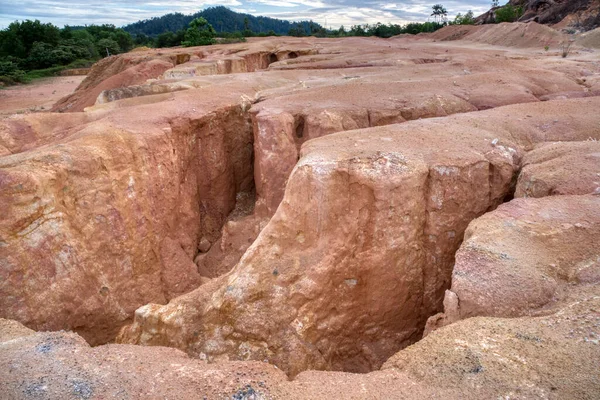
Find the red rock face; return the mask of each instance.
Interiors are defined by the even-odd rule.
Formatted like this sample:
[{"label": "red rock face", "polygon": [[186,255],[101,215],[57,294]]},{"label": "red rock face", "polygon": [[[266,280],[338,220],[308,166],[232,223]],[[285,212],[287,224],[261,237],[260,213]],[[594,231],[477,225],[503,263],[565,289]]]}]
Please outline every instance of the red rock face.
[{"label": "red rock face", "polygon": [[[224,110],[200,118],[182,118],[169,123],[157,122],[162,116],[154,116],[151,123],[139,124],[140,131],[112,124],[111,119],[99,119],[64,142],[5,157],[1,161],[2,246],[0,250],[3,276],[1,287],[3,316],[16,318],[37,329],[75,329],[93,343],[108,341],[139,305],[149,301],[162,302],[195,288],[200,284],[200,276],[193,261],[200,238],[217,239],[223,222],[235,204],[236,193],[252,186],[252,128],[238,107],[224,101]],[[200,146],[206,153],[197,152]]]},{"label": "red rock face", "polygon": [[[420,334],[426,318],[440,308],[445,290],[449,285],[455,252],[470,221],[498,204],[508,194],[522,149],[528,146],[532,137],[552,138],[553,131],[540,128],[539,121],[551,116],[557,104],[544,103],[529,109],[532,118],[524,123],[516,106],[484,113],[446,118],[443,125],[440,120],[421,121],[388,127],[340,133],[307,142],[287,184],[284,198],[275,215],[231,273],[165,306],[149,305],[137,311],[134,324],[123,331],[119,340],[133,343],[174,346],[208,359],[268,359],[292,376],[305,369],[328,369],[366,371],[376,368],[391,354],[415,340]],[[580,112],[577,125],[571,128],[581,137],[595,131],[593,125]],[[506,113],[513,115],[514,119],[504,120]]]},{"label": "red rock face", "polygon": [[568,299],[570,291],[576,290],[576,285],[595,288],[600,278],[598,253],[595,245],[600,237],[600,215],[597,211],[600,201],[599,196],[560,196],[541,199],[516,199],[471,223],[465,235],[465,241],[457,254],[451,290],[458,297],[458,313],[461,319],[479,315],[489,316],[510,317],[536,314],[556,307],[554,303],[561,303]]}]

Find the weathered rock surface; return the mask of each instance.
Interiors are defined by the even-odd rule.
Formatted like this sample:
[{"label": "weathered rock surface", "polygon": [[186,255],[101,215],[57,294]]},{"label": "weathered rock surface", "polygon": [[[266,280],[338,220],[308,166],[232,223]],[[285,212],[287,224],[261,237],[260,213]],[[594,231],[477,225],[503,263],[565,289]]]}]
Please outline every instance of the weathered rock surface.
[{"label": "weathered rock surface", "polygon": [[561,142],[544,145],[525,155],[522,164],[523,166],[519,176],[515,194],[516,197],[543,197],[553,195],[600,194],[600,142],[589,140],[582,142]]},{"label": "weathered rock surface", "polygon": [[0,396],[4,399],[97,399],[114,398],[139,399],[146,398],[159,399],[172,398],[191,399],[236,397],[244,399],[243,394],[268,393],[271,384],[286,381],[285,375],[274,367],[264,363],[255,362],[220,364],[218,368],[203,361],[190,359],[182,352],[176,349],[125,345],[106,345],[92,348],[79,336],[73,333],[58,332],[44,333],[27,332],[26,328],[15,326],[14,322],[0,319],[0,364],[3,372],[0,376]]},{"label": "weathered rock surface", "polygon": [[[444,291],[448,286],[454,258],[467,224],[473,219],[499,204],[510,191],[511,182],[522,152],[557,135],[574,140],[600,134],[596,129],[597,117],[575,110],[588,109],[577,102],[598,103],[596,98],[534,104],[526,114],[515,105],[494,110],[330,135],[307,142],[287,185],[284,198],[273,218],[231,273],[173,301],[167,306],[149,305],[138,309],[133,325],[123,330],[119,340],[132,343],[173,346],[207,359],[267,359],[291,375],[306,369],[365,371],[376,369],[391,354],[415,340],[421,334],[425,318],[441,308]],[[546,124],[561,106],[570,118],[568,127]]]},{"label": "weathered rock surface", "polygon": [[[385,370],[362,375],[305,371],[319,369],[365,372],[376,370],[394,353],[420,339],[427,317],[446,308],[446,318],[460,320],[463,291],[448,292],[456,252],[469,223],[520,191],[530,196],[592,193],[598,125],[600,67],[589,50],[568,61],[539,49],[548,40],[556,43],[556,31],[533,23],[494,27],[469,27],[468,42],[434,42],[461,34],[448,29],[429,35],[389,39],[357,38],[323,40],[314,38],[251,39],[248,43],[191,49],[150,50],[103,60],[74,94],[57,105],[57,110],[81,112],[16,116],[0,120],[0,317],[14,318],[37,330],[73,329],[93,345],[111,341],[121,326],[136,318],[120,335],[121,342],[173,346],[205,360],[191,360],[175,349],[114,345],[91,348],[73,333],[34,333],[12,322],[0,349],[0,362],[11,375],[0,376],[0,397],[99,397],[106,393],[127,397],[195,397],[254,396],[289,398],[500,397],[517,389],[526,397],[554,392],[563,397],[583,397],[594,391],[595,344],[562,335],[571,320],[594,315],[580,304],[595,304],[596,283],[567,285],[559,279],[551,301],[535,310],[528,301],[516,315],[545,314],[539,319],[469,319],[432,333],[428,339],[391,358]],[[573,254],[587,254],[595,234],[587,224]],[[266,364],[231,360],[270,361],[298,380],[290,382],[280,370]],[[514,354],[536,365],[502,364]],[[480,337],[503,344],[490,355]],[[550,371],[553,362],[569,364],[563,371]],[[556,358],[543,359],[549,347],[558,349]],[[460,353],[447,347],[460,336]],[[549,205],[539,218],[554,219]],[[559,163],[571,163],[570,168],[557,174]],[[546,329],[544,324],[560,324],[558,332]],[[577,185],[568,176],[580,174]],[[572,362],[583,351],[582,363]],[[509,44],[526,49],[496,47]]]},{"label": "weathered rock surface", "polygon": [[[1,316],[14,318],[35,329],[74,329],[95,345],[111,339],[136,308],[147,303],[162,303],[232,269],[276,211],[304,141],[336,132],[458,113],[522,102],[538,103],[541,97],[562,93],[590,93],[600,69],[589,63],[506,58],[500,50],[483,51],[457,46],[442,48],[424,39],[390,40],[363,38],[331,40],[285,38],[281,39],[254,39],[242,44],[191,49],[150,50],[107,59],[95,67],[76,93],[56,107],[71,111],[87,108],[86,112],[14,116],[0,121],[0,182],[0,228]],[[201,65],[225,65],[234,59],[243,59],[249,72],[224,75],[174,77],[176,72]],[[544,117],[537,135],[553,134],[556,140],[569,140],[571,130],[579,129],[587,119],[575,122],[564,116],[555,124]],[[450,265],[461,236],[461,224],[447,242],[449,247],[430,249],[440,265]],[[481,202],[465,221],[487,210],[508,189],[496,181],[500,188],[489,203]],[[247,212],[234,214],[243,193],[257,198],[256,207],[246,206]],[[519,113],[494,120],[493,130],[503,126],[503,119],[529,118]],[[443,291],[431,288],[432,303],[440,307]],[[439,280],[448,284],[449,270],[445,266]],[[489,134],[488,142],[501,135]],[[504,182],[511,173],[501,173]],[[580,82],[585,71],[586,84]]]},{"label": "weathered rock surface", "polygon": [[398,353],[388,360],[382,370],[364,374],[312,371],[303,372],[290,382],[281,371],[265,363],[251,362],[225,362],[210,364],[198,359],[190,359],[177,349],[123,345],[107,345],[91,348],[77,335],[65,333],[34,333],[6,320],[0,320],[0,366],[4,372],[0,377],[0,397],[10,399],[98,399],[114,396],[121,398],[221,398],[302,399],[331,398],[370,399],[392,398],[415,399],[431,398],[472,399],[509,397],[536,398],[595,398],[600,389],[596,373],[600,368],[600,321],[598,293],[594,295],[580,295],[553,314],[534,318],[471,318],[436,331],[418,343]]},{"label": "weathered rock surface", "polygon": [[465,240],[456,255],[456,262],[452,276],[452,287],[446,294],[445,315],[432,317],[429,328],[474,316],[514,317],[547,313],[569,301],[573,291],[582,290],[597,292],[600,279],[600,254],[597,244],[600,239],[600,196],[589,195],[585,196],[556,196],[537,199],[516,199],[481,217],[471,223],[465,234]]},{"label": "weathered rock surface", "polygon": [[[98,118],[71,113],[66,121],[91,120],[89,124],[65,129],[48,138],[43,129],[57,122],[56,114],[9,120],[11,126],[25,126],[41,138],[37,149],[0,158],[0,214],[1,316],[17,319],[35,329],[75,329],[94,344],[111,339],[136,308],[149,301],[163,302],[200,285],[200,277],[193,261],[201,237],[214,241],[219,237],[221,225],[235,205],[237,192],[252,188],[252,134],[250,121],[243,111],[247,105],[241,97],[244,91],[233,89],[225,94],[214,93],[209,100],[189,97],[186,109],[174,104],[141,106],[135,118],[124,109]],[[46,139],[65,137],[46,145]],[[23,150],[17,142],[12,148],[16,151]]]}]

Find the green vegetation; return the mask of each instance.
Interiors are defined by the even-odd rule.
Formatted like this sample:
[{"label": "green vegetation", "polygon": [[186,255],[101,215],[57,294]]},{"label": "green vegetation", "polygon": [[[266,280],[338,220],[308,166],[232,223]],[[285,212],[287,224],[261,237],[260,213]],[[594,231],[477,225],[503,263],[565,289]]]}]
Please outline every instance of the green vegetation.
[{"label": "green vegetation", "polygon": [[378,23],[374,24],[354,25],[347,31],[343,25],[336,31],[327,31],[327,37],[333,37],[356,36],[374,36],[382,38],[387,38],[401,34],[416,34],[426,32],[433,32],[445,26],[447,23],[431,22],[426,22],[424,23],[410,23],[405,25],[391,24],[384,24]]},{"label": "green vegetation", "polygon": [[195,19],[190,22],[189,27],[185,33],[184,40],[181,44],[186,47],[198,46],[211,45],[215,43],[216,32],[212,26],[205,19],[200,17]]},{"label": "green vegetation", "polygon": [[44,24],[37,20],[28,20],[21,22],[12,22],[7,29],[0,31],[0,81],[4,84],[11,84],[28,81],[35,78],[55,75],[66,68],[75,68],[90,65],[103,56],[129,51],[134,45],[131,35],[123,30],[112,25],[77,27],[66,27],[62,29],[48,23]]},{"label": "green vegetation", "polygon": [[508,22],[514,22],[518,20],[523,14],[523,9],[521,6],[515,7],[509,4],[508,4],[496,10],[495,11],[495,20],[497,23]]},{"label": "green vegetation", "polygon": [[223,6],[217,6],[208,8],[192,15],[186,15],[179,13],[173,13],[162,16],[140,21],[123,27],[124,30],[128,32],[134,37],[140,35],[144,35],[150,37],[155,37],[166,32],[171,32],[176,34],[180,31],[185,31],[188,27],[190,22],[197,18],[203,18],[215,28],[218,38],[224,33],[240,32],[246,36],[256,36],[287,35],[290,29],[297,25],[302,26],[305,33],[310,32],[310,21],[302,21],[297,23],[266,17],[257,17],[252,15],[235,12]]},{"label": "green vegetation", "polygon": [[11,85],[20,82],[26,82],[25,72],[19,68],[17,64],[11,61],[0,61],[0,82],[6,85]]},{"label": "green vegetation", "polygon": [[475,19],[472,11],[470,9],[464,16],[460,13],[457,14],[454,21],[453,20],[452,24],[457,25],[472,25],[475,23]]}]

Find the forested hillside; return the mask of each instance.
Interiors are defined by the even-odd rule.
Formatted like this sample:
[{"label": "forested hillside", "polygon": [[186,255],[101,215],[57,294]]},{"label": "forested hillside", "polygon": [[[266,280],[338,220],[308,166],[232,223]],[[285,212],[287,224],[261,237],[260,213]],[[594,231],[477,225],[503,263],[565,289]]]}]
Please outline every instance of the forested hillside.
[{"label": "forested hillside", "polygon": [[[130,34],[112,25],[92,25],[84,27],[71,27],[67,26],[61,29],[50,23],[42,23],[38,20],[26,20],[21,22],[17,21],[10,24],[7,29],[0,31],[0,84],[11,84],[17,82],[24,82],[31,78],[50,75],[59,72],[67,66],[74,68],[89,66],[101,57],[129,51],[135,44]],[[26,74],[27,71],[39,71],[34,74]]]},{"label": "forested hillside", "polygon": [[232,32],[248,30],[258,33],[266,33],[271,31],[276,34],[287,35],[291,29],[301,26],[305,32],[311,32],[322,27],[318,24],[308,21],[303,21],[298,23],[260,16],[258,17],[247,14],[237,13],[223,6],[208,8],[192,15],[186,15],[179,13],[174,13],[137,22],[123,27],[125,30],[133,35],[137,35],[141,34],[149,36],[155,36],[168,31],[175,32],[187,28],[189,23],[194,19],[199,17],[203,17],[214,27],[217,32]]}]

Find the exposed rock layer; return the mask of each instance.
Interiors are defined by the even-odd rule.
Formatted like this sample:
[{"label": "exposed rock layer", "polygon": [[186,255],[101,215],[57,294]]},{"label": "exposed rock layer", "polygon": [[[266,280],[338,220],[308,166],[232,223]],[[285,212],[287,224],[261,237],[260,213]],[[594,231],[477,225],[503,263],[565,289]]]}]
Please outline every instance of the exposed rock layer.
[{"label": "exposed rock layer", "polygon": [[540,199],[516,199],[481,217],[471,223],[465,234],[465,241],[457,253],[452,279],[452,287],[446,294],[445,315],[432,317],[429,323],[429,329],[461,319],[477,316],[514,317],[547,313],[572,301],[573,291],[596,292],[600,278],[600,253],[596,244],[600,239],[600,196],[559,196]]},{"label": "exposed rock layer", "polygon": [[[528,107],[527,115],[516,105],[483,112],[330,135],[306,143],[287,185],[283,201],[272,219],[231,273],[173,301],[167,306],[149,305],[137,310],[134,324],[123,331],[119,340],[133,343],[173,346],[207,359],[268,359],[292,376],[305,369],[334,369],[365,371],[377,368],[385,359],[420,335],[426,317],[441,308],[444,290],[448,288],[454,257],[468,222],[499,204],[510,191],[513,175],[522,153],[538,143],[558,138],[576,140],[598,135],[596,116],[583,111],[599,101],[595,98],[538,104]],[[548,125],[559,108],[571,117],[567,123]]]}]

